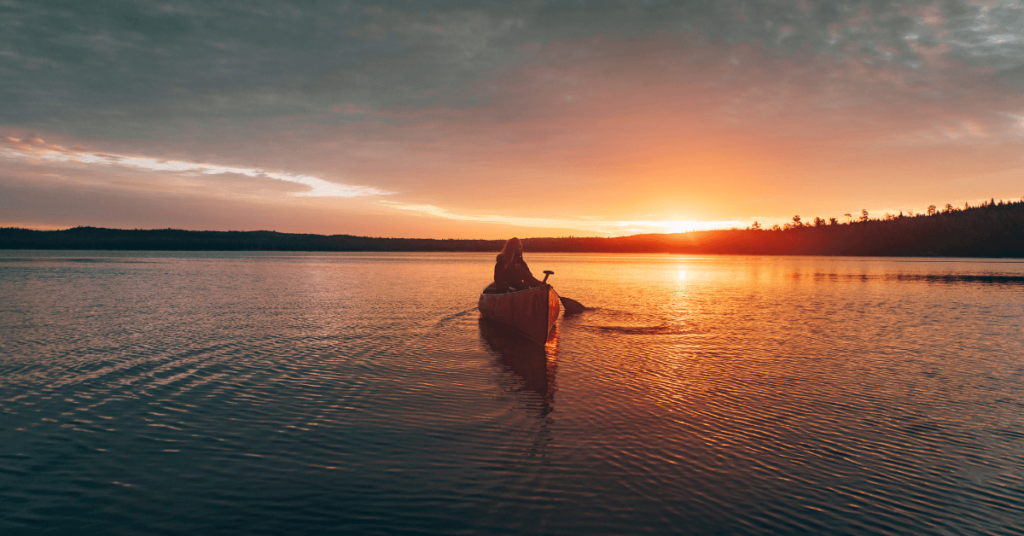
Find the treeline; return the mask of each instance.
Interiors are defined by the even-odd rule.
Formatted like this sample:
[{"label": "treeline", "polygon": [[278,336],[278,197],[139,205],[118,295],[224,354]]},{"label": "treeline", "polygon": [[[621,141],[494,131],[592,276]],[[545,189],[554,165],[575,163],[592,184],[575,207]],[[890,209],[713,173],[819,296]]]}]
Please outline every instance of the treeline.
[{"label": "treeline", "polygon": [[[1006,202],[993,200],[980,206],[959,208],[948,205],[942,210],[931,206],[925,214],[890,215],[872,219],[863,211],[855,221],[850,214],[847,222],[817,218],[809,225],[798,216],[784,226],[763,229],[756,223],[749,228],[670,234],[652,234],[613,238],[577,237],[522,239],[527,252],[679,253],[714,254],[893,256],[1024,257],[1024,201]],[[77,227],[61,231],[43,231],[15,228],[0,228],[0,249],[160,250],[203,251],[351,251],[386,252],[498,252],[503,244],[503,240],[452,240],[359,237],[348,235],[289,234],[266,231],[119,230],[89,227]]]},{"label": "treeline", "polygon": [[270,231],[192,231],[172,229],[148,230],[124,230],[89,227],[77,227],[60,231],[43,231],[15,228],[0,228],[0,249],[44,249],[194,251],[373,251],[387,252],[444,251],[456,252],[489,251],[504,244],[499,240],[445,240],[365,237],[346,235],[293,234]]}]

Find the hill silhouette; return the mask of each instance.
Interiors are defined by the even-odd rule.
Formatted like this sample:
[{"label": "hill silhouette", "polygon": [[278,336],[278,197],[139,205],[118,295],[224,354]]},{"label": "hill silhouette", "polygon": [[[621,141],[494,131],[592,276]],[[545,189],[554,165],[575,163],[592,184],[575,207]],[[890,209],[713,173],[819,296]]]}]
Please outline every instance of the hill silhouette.
[{"label": "hill silhouette", "polygon": [[[648,234],[611,238],[589,237],[523,238],[525,250],[531,252],[676,253],[710,254],[884,256],[1024,257],[1024,201],[1006,202],[993,200],[979,206],[958,208],[947,205],[943,211],[929,207],[929,213],[916,215],[888,215],[873,219],[864,211],[858,220],[842,223],[833,218],[827,221],[817,217],[808,225],[797,216],[787,225],[762,230],[756,222],[751,228],[668,234]],[[90,227],[78,227],[59,231],[45,231],[17,228],[0,228],[0,249],[238,251],[491,252],[499,252],[504,240],[486,240],[387,238],[343,235],[294,234],[265,231],[122,230]]]}]

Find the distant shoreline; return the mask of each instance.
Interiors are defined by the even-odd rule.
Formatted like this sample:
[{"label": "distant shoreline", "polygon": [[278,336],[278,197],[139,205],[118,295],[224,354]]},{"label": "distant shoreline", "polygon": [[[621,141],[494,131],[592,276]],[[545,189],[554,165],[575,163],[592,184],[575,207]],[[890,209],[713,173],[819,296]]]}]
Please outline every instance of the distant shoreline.
[{"label": "distant shoreline", "polygon": [[[810,226],[797,219],[783,227],[700,231],[675,234],[648,234],[611,238],[589,237],[523,238],[525,251],[533,252],[727,254],[776,255],[956,257],[1024,258],[1024,201],[1006,203],[993,201],[978,207],[953,208],[915,216],[894,216],[841,223],[816,219]],[[48,231],[17,228],[0,228],[0,249],[167,251],[287,251],[440,252],[498,252],[504,240],[383,238],[342,235],[293,234],[264,231],[125,230],[90,227],[76,227],[68,230]]]}]

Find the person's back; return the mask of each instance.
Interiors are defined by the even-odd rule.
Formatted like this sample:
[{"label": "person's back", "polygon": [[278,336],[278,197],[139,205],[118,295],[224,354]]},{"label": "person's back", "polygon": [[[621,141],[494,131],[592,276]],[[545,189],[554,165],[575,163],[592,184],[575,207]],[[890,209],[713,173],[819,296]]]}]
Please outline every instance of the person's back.
[{"label": "person's back", "polygon": [[501,292],[521,290],[542,285],[543,283],[535,278],[522,257],[522,245],[518,238],[512,238],[507,241],[502,251],[496,258],[496,263],[494,271],[494,280],[496,289]]}]

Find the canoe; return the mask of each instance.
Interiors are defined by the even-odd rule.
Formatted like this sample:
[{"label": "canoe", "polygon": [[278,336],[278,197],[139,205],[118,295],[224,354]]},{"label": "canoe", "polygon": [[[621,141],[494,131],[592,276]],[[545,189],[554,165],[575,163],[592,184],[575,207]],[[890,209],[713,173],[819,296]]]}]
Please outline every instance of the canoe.
[{"label": "canoe", "polygon": [[551,286],[546,284],[539,287],[508,293],[494,293],[493,286],[486,287],[479,297],[478,307],[483,317],[511,327],[538,344],[544,345],[560,311],[560,301],[558,295]]}]

